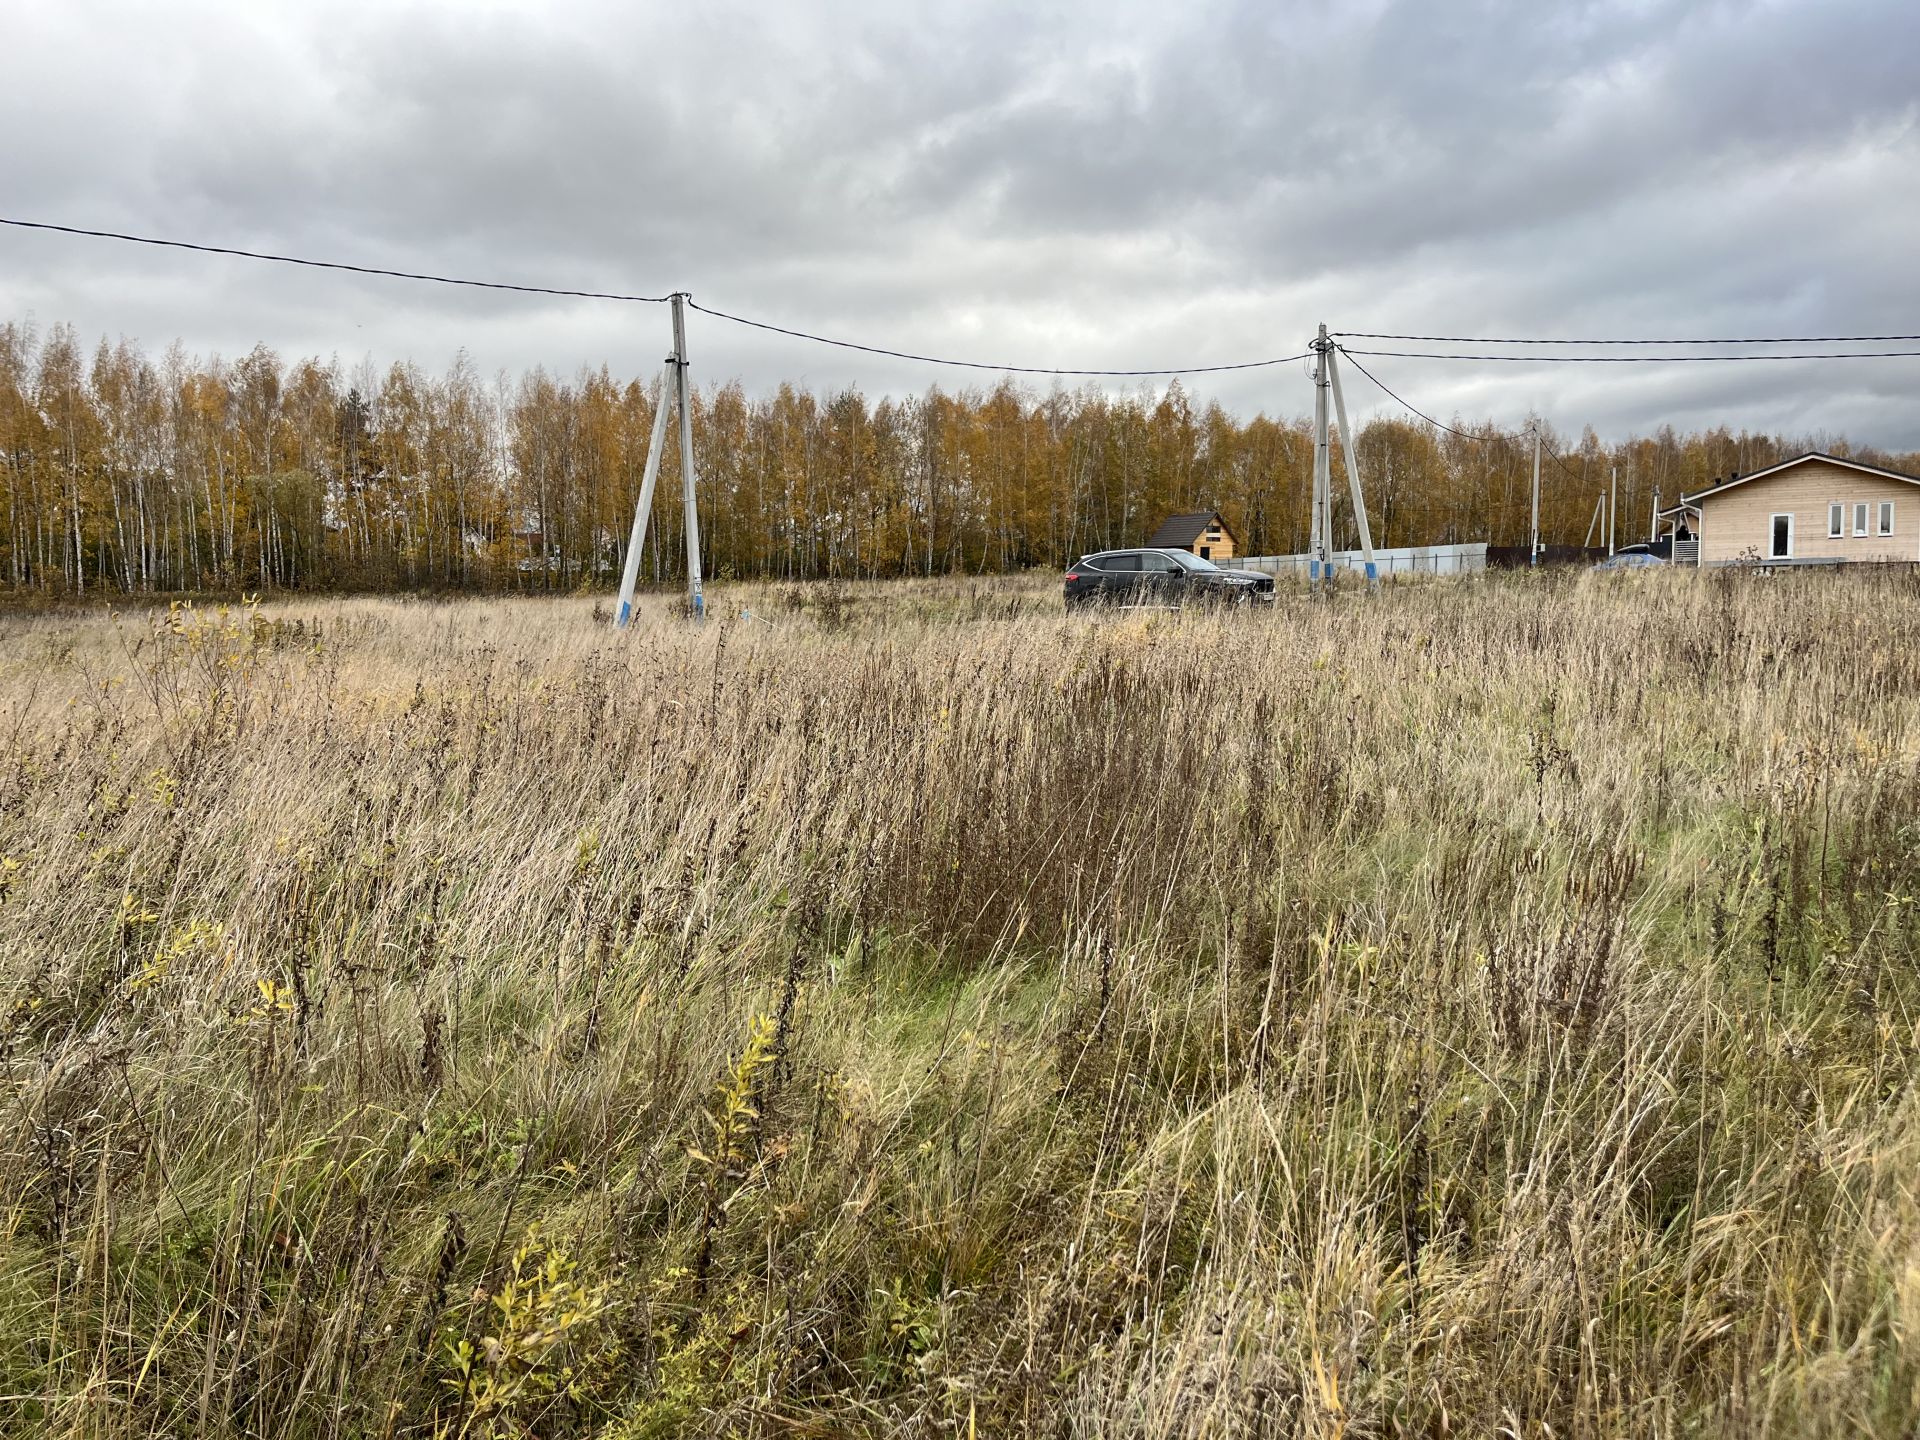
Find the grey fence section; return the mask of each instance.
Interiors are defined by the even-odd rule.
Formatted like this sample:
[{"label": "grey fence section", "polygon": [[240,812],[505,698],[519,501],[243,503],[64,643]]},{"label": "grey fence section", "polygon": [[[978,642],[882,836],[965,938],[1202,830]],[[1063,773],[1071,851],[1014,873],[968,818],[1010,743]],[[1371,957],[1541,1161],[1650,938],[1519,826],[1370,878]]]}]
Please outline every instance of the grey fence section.
[{"label": "grey fence section", "polygon": [[[1487,567],[1487,542],[1475,542],[1463,544],[1376,549],[1375,556],[1378,575],[1385,576],[1398,574],[1457,575],[1483,572]],[[1308,577],[1311,555],[1240,557],[1228,563],[1235,567],[1265,571],[1278,577],[1291,576]],[[1364,557],[1359,550],[1334,551],[1330,561],[1340,569],[1364,573]]]}]

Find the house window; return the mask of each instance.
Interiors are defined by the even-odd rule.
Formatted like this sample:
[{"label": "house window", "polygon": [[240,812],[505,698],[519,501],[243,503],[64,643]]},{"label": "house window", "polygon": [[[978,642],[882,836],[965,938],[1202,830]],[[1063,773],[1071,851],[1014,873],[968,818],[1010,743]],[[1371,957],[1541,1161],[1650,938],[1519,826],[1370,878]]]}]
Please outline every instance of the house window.
[{"label": "house window", "polygon": [[1868,533],[1868,505],[1864,502],[1859,502],[1854,505],[1854,523],[1853,534],[1857,537],[1865,537]]},{"label": "house window", "polygon": [[1881,501],[1878,508],[1878,535],[1883,536],[1892,536],[1894,529],[1894,501]]},{"label": "house window", "polygon": [[1828,534],[1829,538],[1841,538],[1844,533],[1844,505],[1838,501],[1829,505],[1829,525]]},{"label": "house window", "polygon": [[1769,558],[1776,559],[1792,558],[1793,527],[1794,519],[1792,513],[1774,514],[1770,517],[1770,541]]}]

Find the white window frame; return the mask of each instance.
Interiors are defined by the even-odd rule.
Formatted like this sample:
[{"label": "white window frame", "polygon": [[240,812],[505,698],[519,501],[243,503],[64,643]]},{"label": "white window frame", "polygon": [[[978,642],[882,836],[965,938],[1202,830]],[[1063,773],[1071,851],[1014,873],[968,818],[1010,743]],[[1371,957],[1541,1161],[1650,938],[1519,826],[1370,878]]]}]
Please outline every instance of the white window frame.
[{"label": "white window frame", "polygon": [[1895,502],[1891,500],[1881,500],[1877,507],[1877,534],[1882,537],[1889,537],[1894,534],[1895,518]]},{"label": "white window frame", "polygon": [[1845,531],[1845,506],[1843,502],[1831,502],[1828,508],[1828,538],[1843,538]]},{"label": "white window frame", "polygon": [[1853,507],[1854,515],[1853,534],[1856,538],[1868,536],[1869,502],[1855,502]]},{"label": "white window frame", "polygon": [[[1790,559],[1794,558],[1794,543],[1796,524],[1794,512],[1776,512],[1769,515],[1768,550],[1767,558],[1771,560]],[[1782,520],[1787,521],[1786,546],[1785,552],[1776,553],[1773,549],[1776,522]]]}]

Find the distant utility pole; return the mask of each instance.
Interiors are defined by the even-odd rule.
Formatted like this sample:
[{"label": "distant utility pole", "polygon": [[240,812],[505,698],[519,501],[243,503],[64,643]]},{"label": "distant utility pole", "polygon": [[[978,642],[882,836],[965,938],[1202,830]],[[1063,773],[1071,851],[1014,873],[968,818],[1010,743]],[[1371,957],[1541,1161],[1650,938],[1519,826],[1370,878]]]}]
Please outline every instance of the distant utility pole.
[{"label": "distant utility pole", "polygon": [[1615,552],[1617,509],[1617,465],[1611,467],[1608,506],[1607,541],[1608,553],[1611,557]]},{"label": "distant utility pole", "polygon": [[1590,520],[1589,529],[1583,542],[1583,548],[1591,548],[1596,532],[1602,529],[1606,511],[1606,495],[1602,493],[1597,496],[1595,509]]},{"label": "distant utility pole", "polygon": [[1537,566],[1540,552],[1539,527],[1540,483],[1540,453],[1541,441],[1537,419],[1532,425],[1534,441],[1532,467],[1530,565]]},{"label": "distant utility pole", "polygon": [[662,375],[640,493],[636,507],[613,625],[622,629],[631,619],[638,572],[662,457],[669,408],[677,404],[679,412],[685,522],[688,552],[689,605],[694,620],[704,619],[704,602],[701,572],[684,321],[684,293],[671,296],[673,349]]},{"label": "distant utility pole", "polygon": [[1660,510],[1660,492],[1657,484],[1652,491],[1652,511],[1650,523],[1649,543],[1655,543],[1658,539],[1658,525]]}]

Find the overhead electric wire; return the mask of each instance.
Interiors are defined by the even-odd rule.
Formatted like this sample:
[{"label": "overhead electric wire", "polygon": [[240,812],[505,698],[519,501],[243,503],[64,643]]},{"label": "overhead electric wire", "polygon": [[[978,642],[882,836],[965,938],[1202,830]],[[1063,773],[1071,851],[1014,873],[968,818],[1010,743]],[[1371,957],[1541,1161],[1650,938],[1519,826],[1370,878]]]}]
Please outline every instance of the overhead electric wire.
[{"label": "overhead electric wire", "polygon": [[1481,443],[1504,436],[1482,436],[1459,430],[1440,421],[1420,410],[1390,388],[1358,360],[1353,358],[1354,353],[1343,346],[1335,345],[1335,349],[1348,358],[1357,370],[1383,392],[1408,411],[1435,427],[1461,438]]},{"label": "overhead electric wire", "polygon": [[1584,483],[1588,477],[1583,473],[1576,473],[1566,462],[1554,446],[1542,436],[1542,443],[1544,451],[1562,471],[1571,478]]},{"label": "overhead electric wire", "polygon": [[701,313],[737,324],[830,346],[915,362],[1007,373],[1118,377],[1140,377],[1215,373],[1271,367],[1308,358],[1310,351],[1288,356],[1233,363],[1136,369],[1091,369],[1010,365],[931,356],[833,338],[742,317],[701,305],[688,298],[689,307]]},{"label": "overhead electric wire", "polygon": [[306,267],[458,286],[536,294],[637,303],[668,303],[670,295],[648,296],[488,281],[290,256],[194,242],[182,241],[2,217],[0,225],[235,257]]},{"label": "overhead electric wire", "polygon": [[[1449,426],[1414,406],[1389,387],[1356,359],[1346,347],[1335,345],[1340,354],[1347,357],[1357,370],[1383,392],[1409,412],[1437,428],[1464,439],[1483,444],[1497,442],[1511,446],[1518,444],[1515,438],[1501,431],[1491,435],[1477,435]],[[1560,469],[1572,478],[1581,479],[1564,461],[1553,446],[1540,435],[1543,449]]]},{"label": "overhead electric wire", "polygon": [[[644,295],[484,280],[326,260],[1,216],[3,226],[326,270],[463,287],[571,298],[654,304],[668,303],[674,295]],[[1268,368],[1307,358],[1311,352],[1242,362],[1129,369],[1010,365],[931,355],[845,340],[749,318],[701,305],[684,295],[689,308],[732,323],[819,344],[918,363],[1017,374],[1122,378],[1209,374]],[[1920,350],[1902,350],[1680,355],[1558,355],[1377,350],[1351,350],[1341,345],[1341,353],[1354,356],[1484,362],[1582,364],[1665,363],[1920,358]],[[1630,338],[1563,339],[1418,335],[1393,332],[1336,332],[1341,338],[1503,346],[1676,346],[1887,343],[1920,341],[1920,334],[1672,339]]]},{"label": "overhead electric wire", "polygon": [[1500,353],[1412,352],[1385,350],[1346,351],[1343,346],[1343,353],[1392,358],[1411,358],[1452,361],[1551,364],[1709,363],[1743,361],[1793,361],[1920,357],[1920,350],[1812,352],[1768,354],[1632,355],[1555,355]]},{"label": "overhead electric wire", "polygon": [[[648,296],[480,280],[315,259],[232,247],[5,217],[0,217],[0,225],[78,236],[351,273],[512,292],[638,303],[668,303],[673,295]],[[1272,367],[1305,358],[1307,353],[1236,363],[1132,369],[1107,369],[1008,365],[927,355],[843,340],[743,317],[701,305],[686,294],[687,306],[715,318],[816,343],[920,363],[1007,373],[1102,377],[1143,377],[1214,373]]]},{"label": "overhead electric wire", "polygon": [[1539,345],[1604,346],[1673,345],[1677,346],[1872,343],[1920,341],[1920,334],[1855,335],[1727,338],[1602,338],[1580,339],[1556,338],[1519,338],[1407,334],[1380,332],[1331,332],[1341,338],[1436,343],[1529,346]]}]

